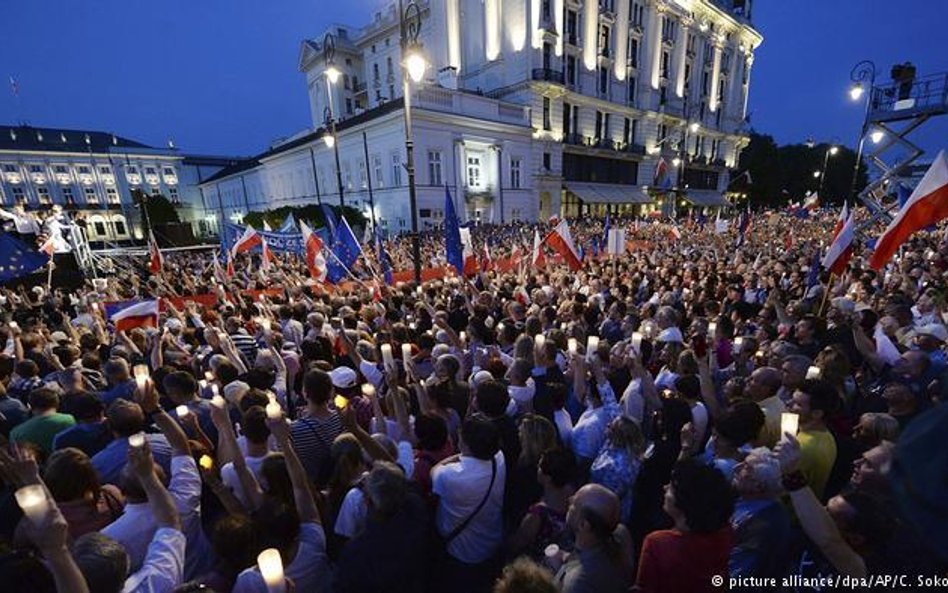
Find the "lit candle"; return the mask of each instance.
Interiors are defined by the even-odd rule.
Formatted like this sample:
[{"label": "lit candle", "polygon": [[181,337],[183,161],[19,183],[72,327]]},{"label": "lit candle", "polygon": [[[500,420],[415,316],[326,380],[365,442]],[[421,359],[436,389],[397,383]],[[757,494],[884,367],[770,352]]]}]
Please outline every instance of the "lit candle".
[{"label": "lit candle", "polygon": [[271,329],[271,321],[269,318],[263,317],[261,318],[260,319],[260,324],[263,330],[269,332]]},{"label": "lit candle", "polygon": [[554,543],[548,545],[544,550],[544,554],[546,558],[551,559],[555,557],[559,554],[560,550],[559,546]]},{"label": "lit candle", "polygon": [[416,294],[421,295],[423,292],[423,287],[420,285],[416,287]]},{"label": "lit candle", "polygon": [[375,395],[376,391],[375,387],[371,384],[366,383],[361,386],[361,392],[363,396],[367,397],[371,397]]},{"label": "lit candle", "polygon": [[710,322],[708,325],[708,333],[711,337],[715,337],[717,327],[717,323],[715,322]]},{"label": "lit candle", "polygon": [[215,394],[211,399],[211,404],[215,407],[219,409],[223,409],[226,405],[226,400],[221,396]]},{"label": "lit candle", "polygon": [[202,392],[206,390],[209,383],[205,380],[203,379],[199,381],[199,387]]},{"label": "lit candle", "polygon": [[409,325],[409,329],[413,331],[415,330],[417,326],[416,325],[414,322],[410,322]]},{"label": "lit candle", "polygon": [[213,382],[215,378],[214,373],[209,370],[204,373],[205,380],[209,383]]},{"label": "lit candle", "polygon": [[213,459],[209,456],[205,454],[199,458],[199,464],[203,469],[208,470],[212,469],[213,465]]},{"label": "lit candle", "polygon": [[46,515],[48,510],[48,502],[45,491],[41,485],[27,485],[15,491],[15,497],[18,504],[27,518],[35,525],[39,526],[42,522]]},{"label": "lit candle", "polygon": [[147,365],[142,364],[138,364],[133,367],[133,373],[138,389],[140,390],[144,389],[146,384],[149,377],[149,373]]},{"label": "lit candle", "polygon": [[189,408],[185,405],[180,405],[175,408],[176,413],[179,418],[183,418],[189,414],[190,412]]},{"label": "lit candle", "polygon": [[211,384],[211,389],[213,397],[214,396],[219,396],[219,388],[217,384]]},{"label": "lit candle", "polygon": [[545,335],[543,334],[537,334],[535,337],[535,344],[536,348],[543,348],[545,344]]},{"label": "lit candle", "polygon": [[641,345],[643,337],[641,333],[637,332],[632,332],[631,343],[633,349],[636,353],[640,352]]},{"label": "lit candle", "polygon": [[129,446],[137,448],[143,446],[145,442],[145,437],[144,433],[140,432],[139,433],[133,434],[128,437],[128,442]]},{"label": "lit candle", "polygon": [[348,405],[348,399],[341,395],[335,395],[334,402],[335,406],[339,409],[345,409]]},{"label": "lit candle", "polygon": [[576,338],[569,338],[567,344],[568,354],[575,354],[577,350],[577,342]]},{"label": "lit candle", "polygon": [[392,350],[392,346],[389,344],[382,344],[380,348],[382,356],[383,362],[384,367],[390,367],[394,366],[394,362]]},{"label": "lit candle", "polygon": [[734,338],[732,350],[735,353],[740,353],[743,342],[743,337],[737,337],[735,338]]},{"label": "lit candle", "polygon": [[567,324],[565,322],[561,322],[563,323],[560,323],[560,330],[564,332],[565,332],[567,328]]},{"label": "lit candle", "polygon": [[265,408],[266,414],[269,419],[277,419],[281,418],[282,414],[282,409],[279,403],[270,401]]},{"label": "lit candle", "polygon": [[807,380],[814,379],[821,379],[821,371],[820,367],[816,366],[809,366],[805,377]]},{"label": "lit candle", "polygon": [[462,346],[466,344],[467,336],[465,331],[461,331],[459,335],[459,340]]},{"label": "lit candle", "polygon": [[269,593],[285,593],[286,589],[286,584],[282,560],[280,553],[276,548],[268,548],[259,554],[257,560],[259,570],[266,585]]},{"label": "lit candle", "polygon": [[403,361],[407,362],[407,361],[411,360],[412,356],[412,347],[410,343],[405,343],[401,345],[402,355]]},{"label": "lit candle", "polygon": [[502,323],[498,323],[497,328],[498,335],[504,331],[505,325]]},{"label": "lit candle", "polygon": [[592,360],[593,357],[598,349],[600,340],[598,336],[589,336],[587,340],[586,355],[588,360]]},{"label": "lit candle", "polygon": [[10,328],[15,330],[19,327],[17,322],[15,321],[10,321],[8,325],[9,325]]},{"label": "lit candle", "polygon": [[786,433],[793,435],[797,434],[799,426],[799,414],[788,412],[783,412],[781,415],[781,438]]}]

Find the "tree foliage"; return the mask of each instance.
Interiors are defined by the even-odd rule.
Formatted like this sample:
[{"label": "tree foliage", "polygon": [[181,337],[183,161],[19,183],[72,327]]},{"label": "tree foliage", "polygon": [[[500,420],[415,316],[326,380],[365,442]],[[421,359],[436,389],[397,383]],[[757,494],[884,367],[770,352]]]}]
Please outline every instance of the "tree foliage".
[{"label": "tree foliage", "polygon": [[152,194],[150,195],[139,189],[134,189],[131,193],[135,204],[139,208],[145,208],[148,220],[153,228],[154,227],[181,222],[177,210],[171,201],[163,195],[159,194]]},{"label": "tree foliage", "polygon": [[[784,207],[791,201],[801,201],[807,193],[819,190],[822,204],[840,204],[845,200],[851,200],[850,190],[856,156],[854,152],[847,147],[839,145],[836,154],[826,155],[832,145],[827,143],[816,144],[811,147],[805,144],[778,145],[771,136],[751,131],[749,145],[742,151],[739,164],[739,171],[749,171],[752,183],[748,184],[744,178],[731,185],[731,191],[748,193],[751,206]],[[866,166],[864,160],[860,165],[855,191],[860,191],[867,183]],[[815,171],[822,171],[826,162],[825,179],[820,190],[820,178],[813,175]]]}]

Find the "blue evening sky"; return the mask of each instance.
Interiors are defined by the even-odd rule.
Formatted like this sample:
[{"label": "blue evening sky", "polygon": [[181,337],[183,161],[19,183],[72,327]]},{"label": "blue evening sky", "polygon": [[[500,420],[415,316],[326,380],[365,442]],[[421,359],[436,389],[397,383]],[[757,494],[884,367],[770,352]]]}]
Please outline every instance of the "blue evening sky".
[{"label": "blue evening sky", "polygon": [[[208,154],[250,155],[266,147],[272,140],[311,125],[305,83],[297,68],[300,39],[319,36],[331,22],[364,24],[384,0],[82,0],[7,0],[0,22],[0,123],[26,121],[37,126],[100,129],[156,145],[164,145],[170,137],[183,151]],[[754,21],[766,40],[756,53],[752,76],[750,107],[753,126],[785,143],[812,137],[818,141],[838,140],[853,145],[862,119],[862,108],[850,102],[846,93],[851,67],[861,59],[874,59],[884,80],[892,63],[912,60],[921,75],[948,71],[944,24],[948,18],[948,0],[756,0]],[[948,145],[948,116],[924,125],[914,137],[931,153]],[[19,82],[20,96],[14,98],[7,78],[11,75]]]}]

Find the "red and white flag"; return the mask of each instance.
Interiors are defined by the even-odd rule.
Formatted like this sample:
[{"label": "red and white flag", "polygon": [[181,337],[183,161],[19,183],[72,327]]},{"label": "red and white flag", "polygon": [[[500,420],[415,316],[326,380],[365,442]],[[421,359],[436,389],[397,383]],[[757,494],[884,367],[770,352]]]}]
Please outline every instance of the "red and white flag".
[{"label": "red and white flag", "polygon": [[46,253],[51,259],[55,252],[55,242],[52,238],[48,238],[39,248],[39,252]]},{"label": "red and white flag", "polygon": [[677,225],[671,225],[669,232],[670,238],[677,240],[681,240],[681,233]]},{"label": "red and white flag", "polygon": [[582,269],[582,260],[576,247],[569,230],[567,221],[563,220],[557,225],[544,241],[554,251],[562,256],[572,271],[577,271]]},{"label": "red and white flag", "polygon": [[262,251],[261,270],[269,271],[273,261],[273,255],[267,244],[266,240],[262,238],[261,241],[262,247]]},{"label": "red and white flag", "polygon": [[542,242],[540,236],[539,231],[535,230],[534,242],[531,257],[531,264],[537,268],[545,266],[545,258],[542,247]]},{"label": "red and white flag", "polygon": [[160,273],[163,265],[163,257],[152,232],[149,230],[149,270],[152,274],[156,274]]},{"label": "red and white flag", "polygon": [[851,213],[840,231],[834,239],[822,261],[822,266],[830,271],[833,275],[839,275],[844,271],[846,266],[851,258],[853,253],[853,244],[855,236],[855,222]]},{"label": "red and white flag", "polygon": [[305,262],[310,272],[311,277],[320,282],[325,280],[327,273],[327,268],[325,259],[322,253],[323,245],[321,240],[306,223],[301,220],[300,225],[303,238],[305,257]]},{"label": "red and white flag", "polygon": [[803,208],[810,210],[815,209],[819,207],[820,203],[819,197],[817,192],[814,192],[805,197],[803,204]]},{"label": "red and white flag", "polygon": [[916,231],[938,222],[948,217],[948,159],[943,149],[938,155],[907,201],[879,238],[869,263],[873,269],[878,270],[888,261],[899,247],[903,243]]},{"label": "red and white flag", "polygon": [[232,247],[231,252],[234,255],[251,250],[262,243],[262,238],[253,227],[248,225],[243,234]]},{"label": "red and white flag", "polygon": [[[129,301],[120,305],[120,307],[109,314],[109,320],[114,323],[116,331],[128,330],[137,327],[156,327],[158,322],[159,314],[159,301],[157,300],[135,301]],[[107,312],[114,309],[111,307],[107,306]]]},{"label": "red and white flag", "polygon": [[844,205],[841,211],[840,216],[834,228],[833,235],[834,240],[838,235],[844,226],[848,218],[849,214],[848,208],[848,204],[844,201]]},{"label": "red and white flag", "polygon": [[227,261],[226,270],[225,274],[227,278],[232,278],[235,274],[235,269],[233,261],[233,256],[231,251],[228,251],[227,256]]}]

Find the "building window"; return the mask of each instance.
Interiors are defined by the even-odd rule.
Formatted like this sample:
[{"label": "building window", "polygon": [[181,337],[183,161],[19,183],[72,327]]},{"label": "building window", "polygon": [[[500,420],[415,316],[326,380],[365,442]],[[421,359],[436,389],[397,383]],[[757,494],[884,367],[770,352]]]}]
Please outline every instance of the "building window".
[{"label": "building window", "polygon": [[480,156],[467,156],[467,186],[473,190],[481,190],[483,181],[482,176],[482,164]]},{"label": "building window", "polygon": [[543,97],[543,128],[545,131],[549,131],[552,129],[551,120],[551,101],[549,97]]},{"label": "building window", "polygon": [[77,169],[78,169],[78,173],[82,175],[87,175],[91,174],[91,169],[87,166],[83,165],[79,165]]},{"label": "building window", "polygon": [[56,174],[66,175],[69,173],[68,168],[67,166],[63,165],[57,165],[53,167]]},{"label": "building window", "polygon": [[662,51],[661,58],[661,76],[666,79],[670,78],[669,77],[670,59],[670,53],[667,51]]},{"label": "building window", "polygon": [[16,165],[10,164],[4,164],[3,167],[3,171],[6,173],[16,173],[18,169]]},{"label": "building window", "polygon": [[628,82],[628,101],[630,105],[634,105],[636,97],[637,81],[636,77],[629,77]]},{"label": "building window", "polygon": [[440,151],[428,151],[428,162],[429,184],[433,186],[440,186],[443,184],[442,175],[442,155]]},{"label": "building window", "polygon": [[112,173],[111,168],[108,166],[99,166],[99,173],[103,175],[111,175]]},{"label": "building window", "polygon": [[571,86],[576,86],[577,72],[577,67],[576,69],[577,61],[575,56],[569,55],[566,59],[566,83]]},{"label": "building window", "polygon": [[387,72],[388,77],[390,78],[394,76],[393,69],[393,64],[392,57],[390,56],[386,58]]},{"label": "building window", "polygon": [[75,199],[72,187],[64,187],[61,189],[64,202],[68,205],[72,205],[75,203]]},{"label": "building window", "polygon": [[606,25],[600,26],[599,45],[599,52],[602,57],[610,57],[610,27]]},{"label": "building window", "polygon": [[124,221],[120,220],[113,220],[113,224],[117,235],[127,235],[127,230]]},{"label": "building window", "polygon": [[628,58],[629,66],[633,68],[638,68],[639,64],[639,39],[635,37],[630,37],[629,45]]},{"label": "building window", "polygon": [[552,162],[551,153],[544,151],[542,159],[543,166],[545,171],[552,171]]},{"label": "building window", "polygon": [[[156,175],[157,173],[156,169],[153,167],[145,167],[144,172],[145,170],[145,175]],[[82,169],[84,168],[80,166],[80,173],[83,173]]]},{"label": "building window", "polygon": [[346,161],[343,166],[343,172],[345,185],[347,190],[352,190],[352,180],[350,162]]},{"label": "building window", "polygon": [[[119,204],[120,202],[118,192],[116,188],[108,187],[110,188],[106,188],[106,192],[107,202],[110,204]],[[176,196],[178,190],[172,187],[171,193]]]},{"label": "building window", "polygon": [[48,188],[44,186],[38,186],[36,189],[38,197],[39,203],[42,205],[49,205],[52,201],[50,196],[50,192]]},{"label": "building window", "polygon": [[512,158],[510,162],[510,187],[513,189],[521,189],[521,174],[522,160],[519,158]]},{"label": "building window", "polygon": [[638,135],[637,130],[638,124],[638,120],[634,119],[631,121],[630,142],[632,143],[636,143]]},{"label": "building window", "polygon": [[644,22],[644,5],[640,2],[636,2],[631,3],[630,10],[630,18],[632,25],[638,27],[642,27]]},{"label": "building window", "polygon": [[603,96],[607,95],[608,91],[609,73],[609,69],[606,67],[599,67],[598,87],[599,95]]},{"label": "building window", "polygon": [[353,111],[351,98],[347,98],[345,99],[346,109],[346,114],[351,115]]},{"label": "building window", "polygon": [[389,100],[393,100],[394,99],[396,95],[395,90],[395,86],[393,85],[389,85]]},{"label": "building window", "polygon": [[595,132],[594,137],[597,142],[602,138],[603,124],[603,113],[597,110],[595,117]]},{"label": "building window", "polygon": [[522,215],[522,210],[519,208],[512,208],[511,211],[511,217],[514,221],[518,221],[521,219]]},{"label": "building window", "polygon": [[380,75],[379,64],[374,62],[373,67],[373,78],[377,83],[380,79]]},{"label": "building window", "polygon": [[99,220],[95,220],[93,224],[93,228],[95,236],[103,237],[107,235],[106,228],[104,222]]},{"label": "building window", "polygon": [[83,188],[86,204],[99,204],[99,197],[94,187],[85,187]]},{"label": "building window", "polygon": [[393,153],[391,158],[392,164],[392,176],[393,186],[397,187],[402,185],[401,177],[402,171],[402,167],[399,153]]},{"label": "building window", "polygon": [[551,43],[544,42],[542,50],[542,61],[543,69],[548,72],[552,69],[552,65],[553,47]]},{"label": "building window", "polygon": [[367,188],[368,184],[368,180],[366,164],[365,160],[358,160],[359,176],[359,180],[361,188]]},{"label": "building window", "polygon": [[32,173],[43,173],[43,167],[40,165],[30,165],[29,168],[29,172]]},{"label": "building window", "polygon": [[662,40],[665,42],[674,42],[677,36],[677,23],[673,18],[665,16],[667,17],[662,17]]},{"label": "building window", "polygon": [[571,119],[572,115],[572,104],[564,102],[563,107],[563,130],[564,136],[568,137],[572,132],[572,123]]},{"label": "building window", "polygon": [[[179,193],[177,187],[168,187],[168,197],[172,203],[177,203],[179,200]],[[118,196],[116,192],[115,197],[116,198],[115,202],[110,203],[118,203]]]},{"label": "building window", "polygon": [[566,16],[566,23],[567,43],[576,46],[578,45],[578,15],[576,11],[568,10]]},{"label": "building window", "polygon": [[623,144],[627,146],[632,144],[631,133],[631,120],[626,117],[623,123],[623,134],[622,138]]},{"label": "building window", "polygon": [[19,186],[12,186],[12,193],[13,203],[17,204],[21,203],[25,201],[25,193],[23,187]]},{"label": "building window", "polygon": [[373,157],[373,165],[375,180],[375,185],[378,187],[384,187],[383,170],[382,159],[378,154]]},{"label": "building window", "polygon": [[155,186],[151,188],[151,195],[156,196],[160,195],[160,191],[158,187],[156,186]]}]

